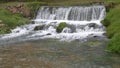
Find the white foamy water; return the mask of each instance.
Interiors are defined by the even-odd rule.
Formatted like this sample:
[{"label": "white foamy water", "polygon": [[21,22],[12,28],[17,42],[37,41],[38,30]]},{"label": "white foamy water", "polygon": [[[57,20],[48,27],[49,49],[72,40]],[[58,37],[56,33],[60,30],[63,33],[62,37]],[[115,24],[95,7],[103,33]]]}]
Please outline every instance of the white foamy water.
[{"label": "white foamy water", "polygon": [[[90,7],[84,6],[62,7],[59,6],[55,7],[44,6],[40,8],[37,13],[36,19],[32,20],[35,23],[28,24],[21,26],[18,27],[12,30],[12,33],[3,35],[0,36],[0,40],[4,39],[3,40],[10,38],[14,38],[18,37],[19,38],[22,40],[24,39],[28,40],[32,39],[36,39],[53,38],[63,40],[70,41],[78,39],[84,39],[88,37],[104,36],[103,34],[105,33],[105,29],[100,22],[104,19],[105,15],[105,7],[103,6],[88,6]],[[62,31],[61,33],[57,33],[56,28],[57,30],[57,28],[61,22],[65,22],[67,25]],[[36,27],[42,27],[42,29],[35,30]],[[22,38],[19,37],[24,37]]]}]

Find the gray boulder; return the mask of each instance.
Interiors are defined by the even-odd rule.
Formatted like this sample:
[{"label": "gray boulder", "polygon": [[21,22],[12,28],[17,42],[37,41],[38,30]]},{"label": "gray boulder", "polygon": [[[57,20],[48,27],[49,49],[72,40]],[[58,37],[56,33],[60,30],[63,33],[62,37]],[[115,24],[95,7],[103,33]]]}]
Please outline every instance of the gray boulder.
[{"label": "gray boulder", "polygon": [[44,25],[39,25],[34,28],[35,32],[37,30],[42,30],[44,27]]}]

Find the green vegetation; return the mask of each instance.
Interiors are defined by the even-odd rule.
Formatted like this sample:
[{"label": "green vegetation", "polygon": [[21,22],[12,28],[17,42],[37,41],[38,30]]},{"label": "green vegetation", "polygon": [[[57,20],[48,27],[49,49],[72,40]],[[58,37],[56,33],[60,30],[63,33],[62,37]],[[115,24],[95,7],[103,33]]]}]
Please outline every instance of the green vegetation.
[{"label": "green vegetation", "polygon": [[[17,2],[11,2],[9,3],[4,3],[0,4],[0,20],[2,20],[2,24],[6,25],[4,26],[0,26],[0,34],[2,34],[9,33],[11,29],[16,28],[14,27],[22,25],[28,23],[29,23],[31,17],[32,18],[33,18],[35,14],[35,10],[37,10],[41,5],[45,5],[45,3],[41,2],[19,2],[21,3]],[[14,13],[7,9],[8,6],[14,6],[19,5],[22,4],[26,7],[23,9],[22,9],[25,13],[24,14],[18,13]],[[25,16],[25,14],[28,14],[28,16]],[[30,14],[27,13],[31,12],[30,13]],[[12,10],[15,11],[17,10]]]},{"label": "green vegetation", "polygon": [[21,14],[13,14],[9,11],[5,9],[0,9],[1,10],[0,13],[0,18],[4,23],[5,24],[9,26],[7,27],[15,27],[25,23],[28,22],[28,19],[23,18]]},{"label": "green vegetation", "polygon": [[3,8],[0,8],[0,21],[1,19],[6,26],[2,26],[0,29],[0,33],[3,33],[1,34],[10,32],[10,29],[15,28],[17,26],[27,23],[29,20],[26,18],[22,17],[22,15],[20,14],[13,14],[9,11]]},{"label": "green vegetation", "polygon": [[35,13],[37,13],[37,9],[42,5],[47,5],[47,3],[43,2],[27,2],[23,4],[26,4],[28,6],[31,12],[30,15],[31,13],[31,17],[34,17]]},{"label": "green vegetation", "polygon": [[119,9],[120,5],[118,6],[117,6],[109,11],[107,14],[107,15],[103,23],[103,24],[107,26],[107,34],[109,38],[113,37],[116,33],[120,32],[119,28],[120,30],[120,18],[119,20],[120,16],[120,13],[119,15],[120,11],[120,7]]},{"label": "green vegetation", "polygon": [[105,2],[116,2],[116,3],[120,2],[120,0],[105,0]]},{"label": "green vegetation", "polygon": [[120,53],[120,33],[116,33],[109,42],[107,48],[108,52]]},{"label": "green vegetation", "polygon": [[63,29],[67,26],[66,22],[61,22],[57,28],[57,32],[59,33],[62,32]]},{"label": "green vegetation", "polygon": [[112,9],[108,12],[106,17],[104,21],[103,20],[103,24],[107,27],[107,35],[110,39],[110,41],[108,43],[107,49],[109,52],[120,53],[120,18],[119,20],[120,16],[120,7],[119,9],[120,5],[118,5]]},{"label": "green vegetation", "polygon": [[4,27],[0,27],[0,33],[2,34],[9,33],[10,32],[10,28],[7,26],[2,26]]}]

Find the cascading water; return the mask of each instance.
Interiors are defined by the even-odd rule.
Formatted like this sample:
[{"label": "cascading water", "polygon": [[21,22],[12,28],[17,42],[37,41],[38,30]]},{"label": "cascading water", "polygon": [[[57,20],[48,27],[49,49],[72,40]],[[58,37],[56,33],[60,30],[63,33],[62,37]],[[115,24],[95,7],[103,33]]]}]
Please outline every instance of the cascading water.
[{"label": "cascading water", "polygon": [[[90,37],[99,36],[103,36],[103,33],[105,33],[105,29],[100,22],[104,19],[106,11],[104,6],[73,6],[69,7],[55,6],[43,6],[38,10],[36,18],[37,19],[31,20],[35,22],[33,23],[32,23],[18,27],[17,28],[12,30],[12,33],[0,36],[1,38],[0,40],[10,39],[25,40],[37,39],[52,38],[63,40],[72,41],[72,40],[81,39],[79,40],[84,39]],[[67,25],[62,31],[61,33],[57,33],[56,30],[56,29],[59,25],[61,22],[65,22]],[[40,29],[35,30],[36,27],[42,28]]]},{"label": "cascading water", "polygon": [[92,6],[88,7],[84,6],[80,7],[79,6],[73,7],[54,7],[44,6],[40,8],[36,17],[36,19],[40,19],[55,20],[66,20],[81,21],[87,21],[96,20],[100,20],[104,19],[105,11],[105,7],[103,6]]}]

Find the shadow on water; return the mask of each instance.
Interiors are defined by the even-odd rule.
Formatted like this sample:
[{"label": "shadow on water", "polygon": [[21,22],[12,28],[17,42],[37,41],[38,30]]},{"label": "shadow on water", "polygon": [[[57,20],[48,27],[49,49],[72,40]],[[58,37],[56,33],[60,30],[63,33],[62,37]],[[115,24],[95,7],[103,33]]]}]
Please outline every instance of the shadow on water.
[{"label": "shadow on water", "polygon": [[0,48],[0,68],[120,68],[120,56],[115,55],[111,55],[105,52],[105,49],[107,41],[104,39],[102,39],[98,38],[101,40],[93,40],[85,42],[74,41],[72,42],[57,41],[53,39],[36,40],[32,41],[20,42],[9,44],[1,45]]}]

